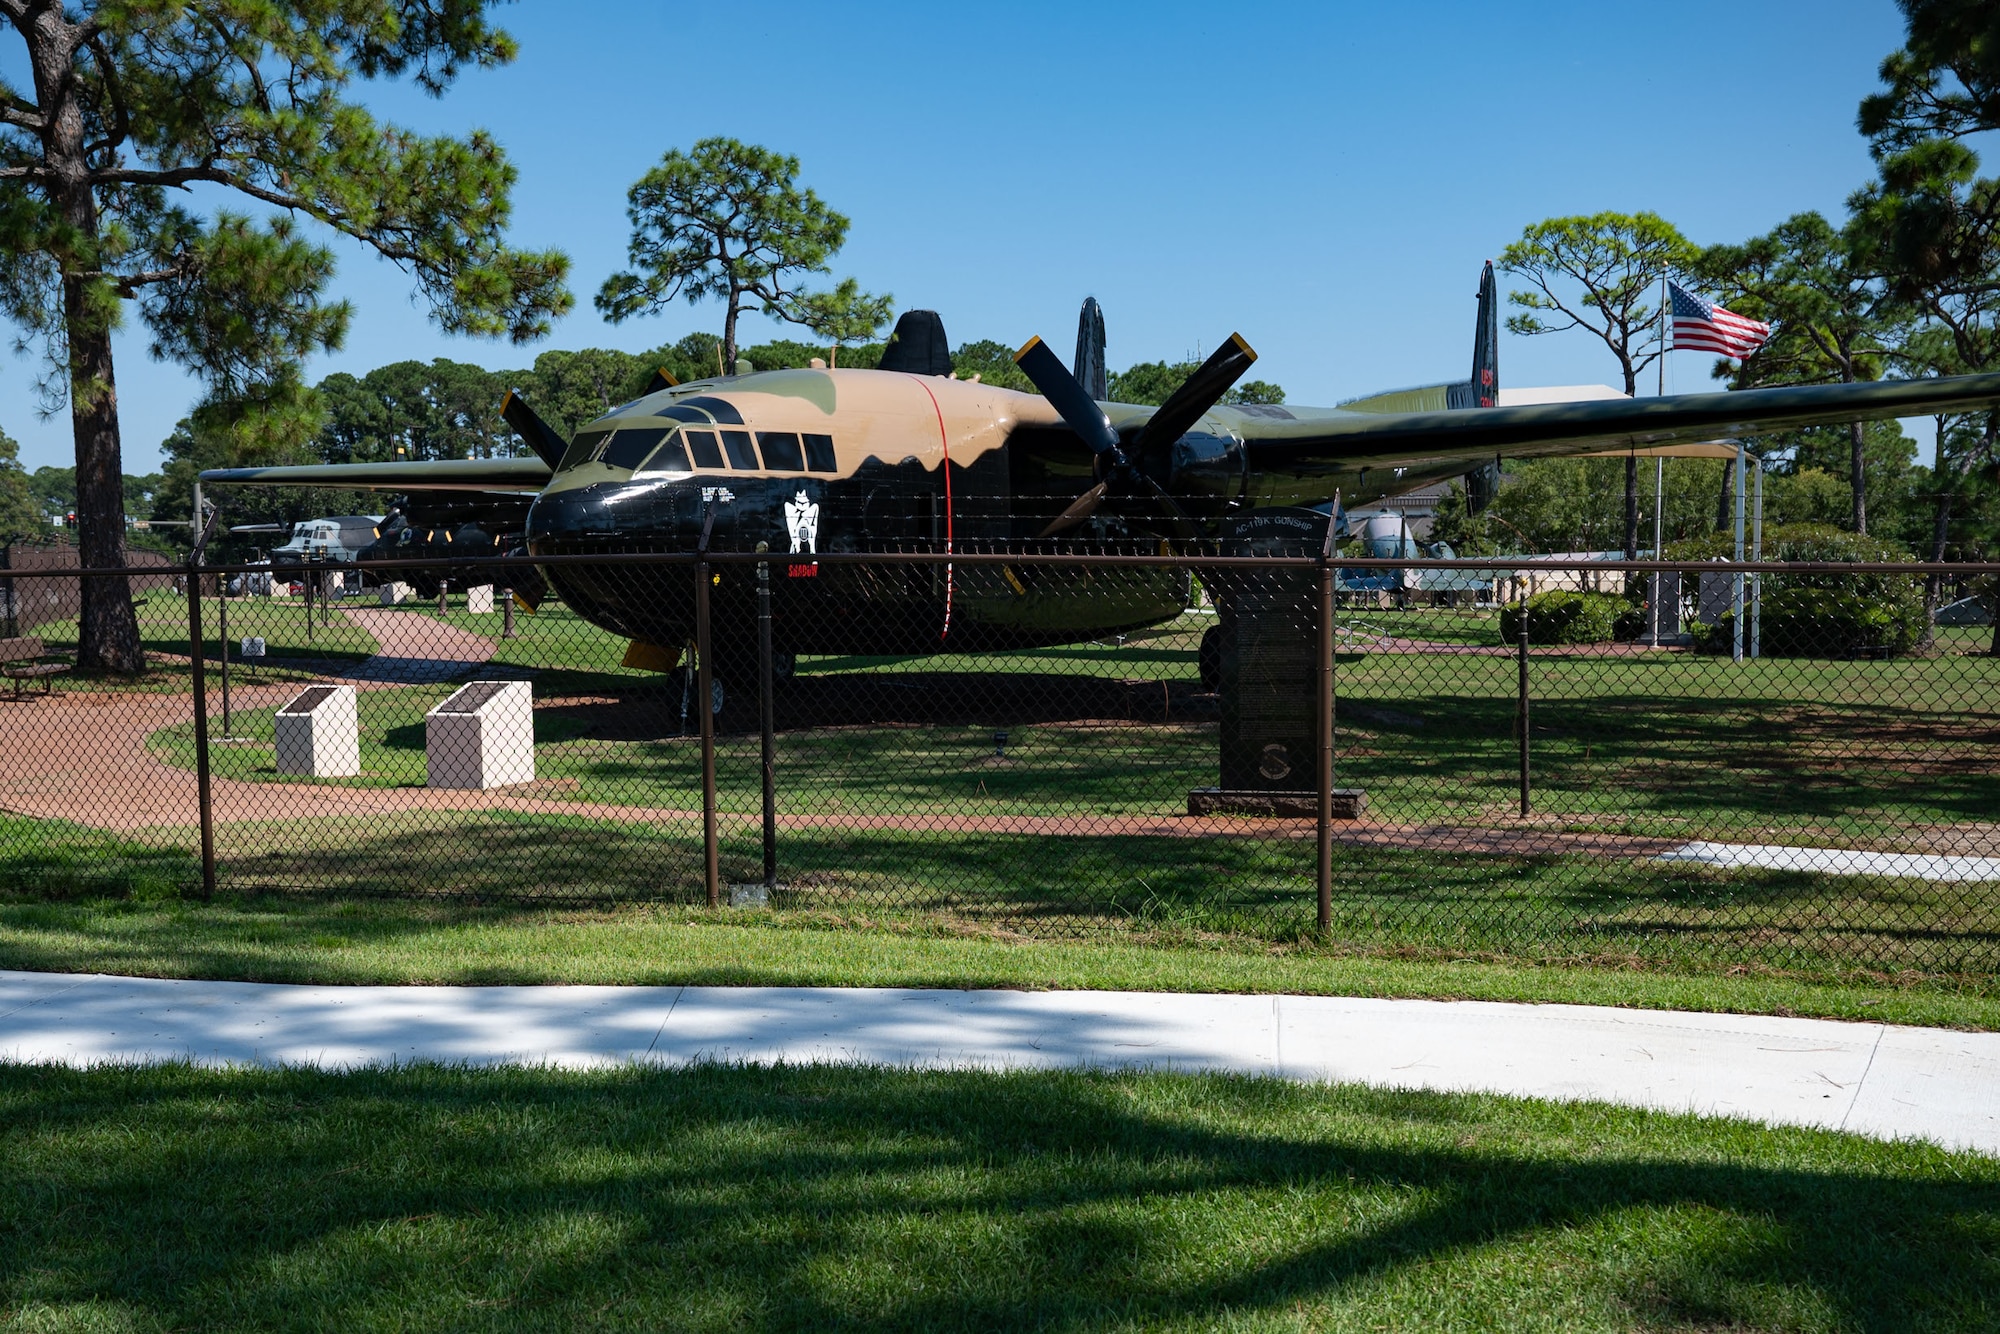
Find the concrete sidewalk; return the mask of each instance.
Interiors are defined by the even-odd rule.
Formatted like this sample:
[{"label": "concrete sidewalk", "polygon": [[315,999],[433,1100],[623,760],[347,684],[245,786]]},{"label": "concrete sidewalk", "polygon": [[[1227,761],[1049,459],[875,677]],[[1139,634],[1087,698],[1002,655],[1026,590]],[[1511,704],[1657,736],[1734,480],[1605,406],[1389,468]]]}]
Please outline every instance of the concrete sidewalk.
[{"label": "concrete sidewalk", "polygon": [[336,987],[181,981],[0,971],[0,1059],[72,1063],[185,1059],[207,1064],[292,1063],[330,1067],[417,1060],[593,1067],[636,1061],[853,1062],[931,1068],[1162,1068],[1235,1072],[1297,1079],[1615,1103],[1935,1142],[2000,1155],[2000,1035],[1829,1021],[1568,1006],[1311,997],[1133,993],[681,987]]}]

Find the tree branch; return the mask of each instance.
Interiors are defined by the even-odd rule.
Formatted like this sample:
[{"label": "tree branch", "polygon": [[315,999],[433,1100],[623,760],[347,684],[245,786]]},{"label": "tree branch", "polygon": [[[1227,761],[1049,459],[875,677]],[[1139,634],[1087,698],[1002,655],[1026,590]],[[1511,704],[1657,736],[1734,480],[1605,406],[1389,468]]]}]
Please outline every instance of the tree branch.
[{"label": "tree branch", "polygon": [[137,288],[170,280],[184,275],[187,271],[187,264],[181,264],[166,269],[146,271],[134,274],[125,274],[103,270],[85,271],[72,276],[82,279],[108,281],[118,290],[119,295],[128,299],[135,296]]},{"label": "tree branch", "polygon": [[88,40],[88,46],[98,66],[111,100],[113,111],[113,120],[109,135],[98,143],[85,147],[86,158],[122,144],[130,137],[130,120],[116,66],[105,48],[100,34],[93,34]]}]

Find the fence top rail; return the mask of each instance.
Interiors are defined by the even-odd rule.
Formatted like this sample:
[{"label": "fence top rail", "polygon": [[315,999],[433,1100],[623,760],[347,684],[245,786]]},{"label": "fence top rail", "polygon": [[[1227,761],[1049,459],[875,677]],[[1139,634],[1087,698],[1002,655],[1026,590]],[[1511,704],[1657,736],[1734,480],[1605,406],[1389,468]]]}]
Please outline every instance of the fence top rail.
[{"label": "fence top rail", "polygon": [[[769,553],[731,552],[618,552],[441,559],[434,557],[276,568],[264,563],[205,563],[196,568],[202,576],[362,569],[370,573],[438,569],[467,570],[579,566],[664,566],[784,564],[868,565],[929,564],[1276,570],[1384,570],[1393,569],[1478,571],[1506,575],[1565,573],[1620,573],[1793,574],[2000,577],[2000,562],[1803,562],[1710,560],[1560,561],[1531,556],[1444,559],[1383,557],[1225,556],[1196,553],[1159,554],[1082,552],[881,552]],[[170,578],[191,572],[187,564],[58,569],[0,569],[0,579]]]}]

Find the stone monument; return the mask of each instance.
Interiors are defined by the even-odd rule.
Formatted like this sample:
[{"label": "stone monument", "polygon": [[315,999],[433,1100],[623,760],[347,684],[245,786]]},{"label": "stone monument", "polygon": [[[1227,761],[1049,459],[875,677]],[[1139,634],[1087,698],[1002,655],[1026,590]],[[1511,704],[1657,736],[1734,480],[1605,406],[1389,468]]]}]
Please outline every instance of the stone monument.
[{"label": "stone monument", "polygon": [[[1205,572],[1204,579],[1216,597],[1220,655],[1220,725],[1219,786],[1190,792],[1188,813],[1316,816],[1319,778],[1319,572],[1298,566],[1256,570],[1238,567]],[[1225,556],[1318,557],[1324,552],[1330,516],[1310,509],[1273,508],[1254,511],[1224,524],[1221,547]],[[1335,815],[1352,819],[1364,806],[1361,792],[1343,789],[1335,793]]]},{"label": "stone monument", "polygon": [[462,687],[426,714],[427,783],[434,788],[485,789],[531,782],[535,779],[534,729],[531,687],[526,681],[475,681]]},{"label": "stone monument", "polygon": [[274,716],[275,766],[278,772],[318,777],[351,777],[359,774],[357,697],[352,685],[314,685],[302,691],[279,709]]}]

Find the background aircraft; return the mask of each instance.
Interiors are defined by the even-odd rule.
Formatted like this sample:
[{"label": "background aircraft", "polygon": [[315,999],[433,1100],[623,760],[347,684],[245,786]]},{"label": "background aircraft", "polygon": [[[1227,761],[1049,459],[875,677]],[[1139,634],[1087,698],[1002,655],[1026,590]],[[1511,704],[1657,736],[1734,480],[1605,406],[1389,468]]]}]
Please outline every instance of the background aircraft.
[{"label": "background aircraft", "polygon": [[[1335,408],[1223,404],[1256,353],[1234,334],[1160,407],[1104,402],[1101,315],[1086,304],[1073,368],[1034,338],[1016,357],[1040,395],[955,379],[941,320],[926,310],[903,315],[877,370],[778,370],[677,385],[659,376],[648,392],[563,438],[511,394],[504,411],[533,458],[209,470],[204,484],[304,485],[414,492],[432,504],[448,491],[492,503],[509,496],[530,500],[522,537],[531,557],[650,550],[754,550],[761,541],[779,558],[772,596],[776,647],[781,654],[899,654],[1052,645],[1132,630],[1179,615],[1190,593],[1186,572],[1122,570],[1115,579],[1031,561],[1039,552],[1215,548],[1233,520],[1265,508],[1363,504],[1468,472],[1489,495],[1494,460],[1599,452],[1853,420],[1924,415],[2000,405],[2000,374],[1515,407],[1489,407],[1498,388],[1491,265],[1483,275],[1474,367],[1467,382],[1379,394]],[[667,665],[692,638],[693,590],[685,571],[578,564],[543,568],[568,605],[595,624],[657,650],[632,659]],[[714,592],[714,666],[722,679],[749,680],[756,582],[744,567],[725,566]],[[1025,558],[1005,566],[866,566],[817,563],[820,552],[1003,551]]]}]

